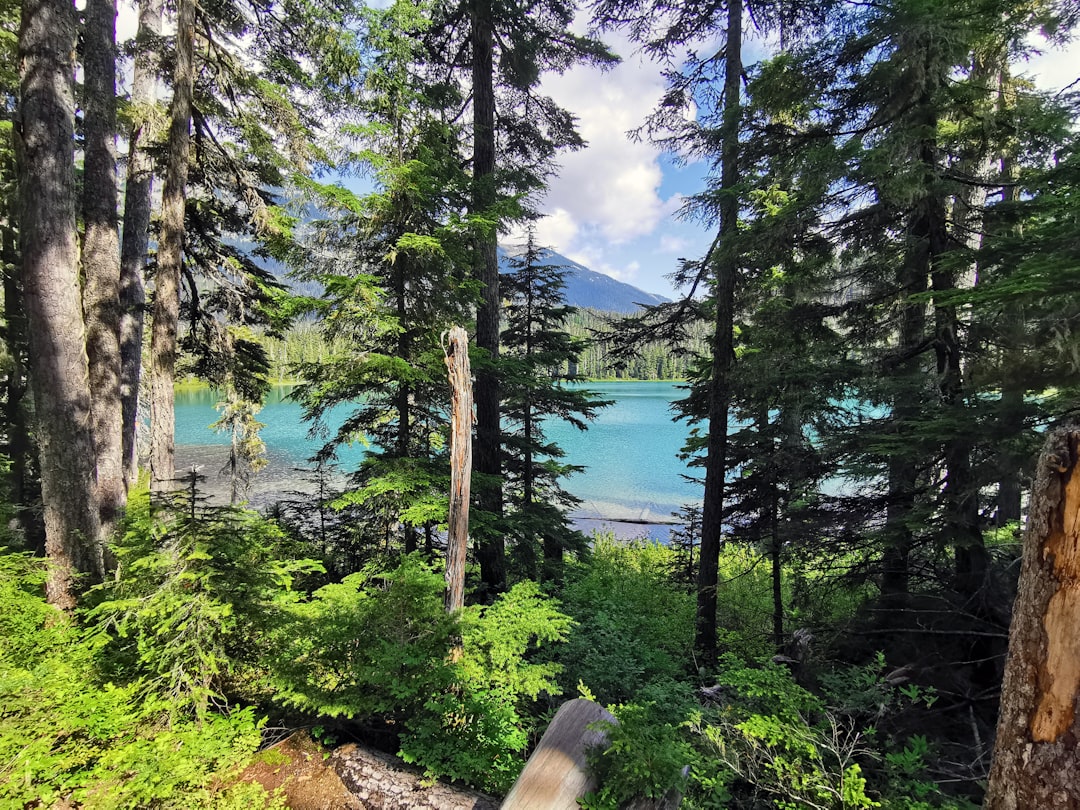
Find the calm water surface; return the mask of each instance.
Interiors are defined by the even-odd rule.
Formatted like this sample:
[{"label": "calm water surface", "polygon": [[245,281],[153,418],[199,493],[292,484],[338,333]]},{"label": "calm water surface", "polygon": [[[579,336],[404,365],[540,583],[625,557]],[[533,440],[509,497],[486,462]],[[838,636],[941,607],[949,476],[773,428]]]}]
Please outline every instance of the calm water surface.
[{"label": "calm water surface", "polygon": [[[689,431],[685,423],[672,421],[671,402],[683,395],[677,384],[660,382],[589,383],[582,386],[612,401],[584,433],[559,420],[545,423],[548,437],[566,450],[565,462],[586,468],[566,481],[566,489],[583,501],[574,521],[584,530],[607,527],[624,536],[666,537],[665,522],[672,520],[671,513],[688,503],[701,503],[701,486],[684,478],[692,472],[677,455]],[[265,424],[261,434],[268,448],[269,465],[258,476],[250,498],[258,506],[286,496],[293,491],[311,491],[302,471],[321,442],[309,436],[300,405],[287,399],[291,388],[284,386],[273,389],[257,419]],[[207,389],[183,389],[176,393],[176,434],[178,467],[187,468],[193,464],[201,466],[211,491],[224,460],[228,436],[212,432],[208,426],[217,419],[217,395]],[[340,467],[344,473],[353,471],[366,452],[362,446],[356,445],[339,450]],[[347,406],[338,411],[339,419],[349,412]]]}]

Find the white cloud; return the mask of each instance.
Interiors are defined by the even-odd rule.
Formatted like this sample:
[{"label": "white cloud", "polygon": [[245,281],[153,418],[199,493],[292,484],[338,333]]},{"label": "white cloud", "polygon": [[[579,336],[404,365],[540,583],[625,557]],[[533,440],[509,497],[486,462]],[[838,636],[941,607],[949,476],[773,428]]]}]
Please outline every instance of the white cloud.
[{"label": "white cloud", "polygon": [[[558,251],[558,246],[565,246],[573,243],[578,234],[580,229],[578,224],[568,211],[561,208],[556,208],[548,213],[541,219],[534,224],[535,242],[540,246],[554,248]],[[523,244],[526,240],[526,229],[522,225],[512,229],[507,240],[508,244]]]},{"label": "white cloud", "polygon": [[[579,131],[588,143],[587,149],[561,156],[561,170],[548,189],[545,208],[559,213],[579,224],[578,231],[559,235],[575,237],[588,230],[615,245],[651,233],[666,214],[666,204],[658,192],[663,176],[656,148],[645,141],[634,141],[627,132],[641,127],[661,96],[664,85],[659,68],[631,54],[631,47],[624,41],[615,46],[627,55],[621,64],[605,73],[593,68],[577,67],[562,75],[544,78],[543,89],[577,116]],[[554,246],[565,251],[574,249],[573,243],[558,242]]]},{"label": "white cloud", "polygon": [[1033,77],[1040,88],[1048,90],[1057,90],[1076,82],[1080,76],[1080,39],[1075,39],[1063,46],[1052,45],[1039,36],[1034,36],[1028,41],[1028,45],[1041,52],[1022,65],[1023,72]]},{"label": "white cloud", "polygon": [[685,251],[689,246],[689,242],[684,238],[672,235],[666,234],[660,237],[657,252],[668,253],[679,253]]}]

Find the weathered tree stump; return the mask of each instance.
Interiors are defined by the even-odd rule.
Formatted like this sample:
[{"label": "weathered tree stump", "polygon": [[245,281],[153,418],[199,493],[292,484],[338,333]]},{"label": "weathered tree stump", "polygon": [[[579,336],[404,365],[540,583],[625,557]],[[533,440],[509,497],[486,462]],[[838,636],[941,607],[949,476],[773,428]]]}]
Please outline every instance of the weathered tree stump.
[{"label": "weathered tree stump", "polygon": [[464,583],[468,532],[472,461],[473,390],[468,353],[468,336],[462,327],[454,327],[449,332],[445,349],[445,358],[451,390],[451,484],[448,523],[445,577],[447,585],[445,600],[448,613],[460,610],[464,603]]},{"label": "weathered tree stump", "polygon": [[985,805],[990,810],[1080,809],[1080,719],[1075,707],[1080,690],[1080,467],[1080,426],[1060,427],[1049,436],[1038,463],[1023,546],[1019,590],[1014,607],[995,748]]}]

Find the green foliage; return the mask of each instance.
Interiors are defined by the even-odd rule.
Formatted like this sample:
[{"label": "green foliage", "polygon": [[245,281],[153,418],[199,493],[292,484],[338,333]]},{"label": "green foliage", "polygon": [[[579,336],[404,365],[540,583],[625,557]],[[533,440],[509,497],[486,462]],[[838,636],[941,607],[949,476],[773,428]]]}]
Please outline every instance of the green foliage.
[{"label": "green foliage", "polygon": [[618,722],[614,724],[603,722],[596,725],[604,732],[608,744],[606,748],[598,746],[587,752],[589,767],[597,777],[600,787],[582,801],[582,806],[591,810],[616,810],[634,798],[659,799],[671,790],[685,790],[689,769],[698,758],[682,729],[682,720],[697,704],[688,685],[667,681],[654,683],[644,689],[634,703],[610,707]]},{"label": "green foliage", "polygon": [[771,662],[751,666],[733,652],[722,656],[717,683],[704,691],[704,703],[686,682],[655,680],[622,705],[610,706],[619,723],[603,725],[609,747],[591,750],[588,761],[601,785],[583,804],[594,810],[618,808],[634,797],[659,797],[674,789],[684,793],[683,807],[694,808],[756,808],[852,810],[859,808],[964,808],[966,802],[945,796],[924,774],[933,748],[926,738],[917,736],[897,742],[876,730],[875,725],[903,710],[932,705],[935,695],[914,685],[896,686],[884,678],[880,659],[865,666],[837,669],[823,696],[795,682],[787,668]]},{"label": "green foliage", "polygon": [[100,638],[102,661],[119,676],[149,678],[155,689],[170,696],[173,708],[188,706],[203,717],[211,703],[238,689],[241,678],[260,662],[260,645],[279,612],[296,597],[290,590],[293,577],[321,570],[321,565],[309,560],[285,560],[277,553],[285,537],[275,525],[253,512],[231,507],[209,508],[177,501],[163,508],[154,506],[144,491],[130,500],[125,530],[113,549],[118,563],[118,576],[95,589],[97,602],[88,615],[108,632]]},{"label": "green foliage", "polygon": [[0,809],[48,806],[63,801],[87,808],[247,808],[279,806],[257,785],[231,785],[231,778],[261,742],[261,726],[250,709],[195,718],[145,681],[112,682],[103,678],[98,665],[99,633],[84,631],[45,603],[39,587],[45,576],[44,566],[21,555],[0,555],[0,612],[3,630],[0,644]]},{"label": "green foliage", "polygon": [[449,688],[454,678],[446,663],[457,622],[443,608],[443,578],[416,555],[409,555],[393,570],[381,573],[374,564],[316,591],[310,599],[288,605],[286,618],[274,634],[274,645],[278,651],[272,678],[277,697],[286,704],[330,718],[363,718],[382,715],[403,719],[416,715],[430,696]]},{"label": "green foliage", "polygon": [[[534,723],[529,710],[541,695],[557,694],[558,666],[550,662],[529,660],[540,645],[564,640],[572,623],[531,581],[515,586],[492,605],[467,607],[460,621],[446,614],[443,602],[444,578],[416,555],[409,555],[392,571],[380,574],[374,565],[315,592],[310,600],[293,604],[276,637],[281,653],[273,674],[278,698],[286,703],[327,718],[380,719],[404,729],[400,739],[402,758],[422,766],[430,777],[447,776],[492,791],[505,791],[517,776]],[[461,632],[462,649],[454,655],[455,638]]]},{"label": "green foliage", "polygon": [[429,775],[447,775],[496,793],[504,793],[510,788],[524,764],[524,753],[536,722],[532,709],[541,697],[560,693],[555,679],[562,667],[549,661],[531,659],[540,646],[565,641],[573,621],[558,610],[554,601],[544,596],[536,584],[527,581],[516,585],[489,606],[467,606],[462,616],[462,656],[454,668],[455,686],[424,704],[427,712],[409,724],[409,730],[402,741],[402,757],[425,767]]},{"label": "green foliage", "polygon": [[648,683],[659,680],[674,681],[683,679],[691,660],[694,605],[691,597],[668,580],[673,551],[661,544],[642,542],[622,544],[609,537],[595,536],[592,556],[570,570],[562,597],[565,611],[579,624],[557,659],[564,664],[563,685],[572,689],[581,681],[604,703],[628,703]]}]

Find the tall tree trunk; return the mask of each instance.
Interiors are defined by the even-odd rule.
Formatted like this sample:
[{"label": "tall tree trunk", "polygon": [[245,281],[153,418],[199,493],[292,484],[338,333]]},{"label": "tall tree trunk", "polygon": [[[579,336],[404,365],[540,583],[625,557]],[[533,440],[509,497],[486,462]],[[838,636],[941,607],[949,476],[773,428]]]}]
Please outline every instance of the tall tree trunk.
[{"label": "tall tree trunk", "polygon": [[[407,361],[412,361],[408,303],[406,295],[406,275],[408,271],[408,264],[399,258],[400,266],[395,269],[394,279],[397,317],[400,330],[397,342],[397,356]],[[412,440],[412,417],[410,400],[411,386],[405,380],[397,383],[396,401],[397,421],[396,454],[399,459],[411,458]],[[402,527],[404,538],[404,550],[407,555],[417,550],[419,537],[418,529],[409,523]]]},{"label": "tall tree trunk", "polygon": [[[1000,372],[1001,393],[999,403],[1000,435],[1003,439],[997,451],[998,483],[997,506],[995,521],[998,527],[1021,520],[1022,488],[1021,472],[1024,459],[1016,450],[1016,438],[1022,434],[1026,409],[1024,399],[1026,392],[1024,368],[1025,360],[1024,343],[1026,332],[1023,315],[1019,305],[1013,302],[1006,302],[1003,315],[1004,321],[1001,336],[1003,343]],[[1012,156],[1001,159],[1001,173],[1004,183],[1001,202],[1007,206],[1017,200],[1017,173]],[[1000,81],[1003,88],[1010,80],[1004,70]],[[999,108],[1004,106],[1004,102],[999,102]]]},{"label": "tall tree trunk", "polygon": [[13,157],[2,166],[3,186],[3,219],[0,223],[0,264],[3,274],[3,295],[6,330],[5,341],[10,364],[6,375],[4,417],[8,442],[4,449],[10,464],[8,475],[11,499],[19,525],[29,546],[43,551],[44,540],[34,514],[28,467],[33,446],[30,438],[26,397],[29,384],[27,357],[27,333],[22,290],[18,275],[21,264],[18,247],[18,183],[16,177],[17,169]]},{"label": "tall tree trunk", "polygon": [[79,287],[74,178],[74,83],[75,9],[69,0],[24,0],[19,38],[21,85],[17,147],[20,153],[21,205],[20,228],[24,294],[40,457],[47,553],[51,563],[46,592],[49,602],[70,611],[76,604],[76,576],[83,572],[98,580],[104,573],[96,488],[91,399]]},{"label": "tall tree trunk", "polygon": [[85,282],[84,305],[90,385],[93,401],[93,430],[96,448],[98,496],[103,534],[109,535],[127,500],[123,465],[122,415],[120,381],[120,255],[117,210],[116,145],[116,0],[88,0],[86,7],[84,73],[84,119],[85,149],[82,211],[85,227],[82,255]]},{"label": "tall tree trunk", "polygon": [[734,361],[733,339],[735,291],[739,265],[738,253],[733,241],[737,238],[739,205],[735,190],[739,175],[738,163],[739,147],[738,143],[742,65],[742,0],[729,0],[725,54],[725,67],[721,188],[726,191],[720,204],[720,229],[715,267],[714,289],[716,317],[711,343],[712,359],[709,383],[707,453],[698,577],[695,646],[705,665],[715,664],[717,651],[717,598],[719,554],[722,536],[722,516],[725,490],[731,374]]},{"label": "tall tree trunk", "polygon": [[141,375],[145,304],[146,300],[144,274],[147,261],[152,204],[152,163],[147,147],[151,134],[149,109],[155,102],[156,75],[160,58],[157,41],[161,31],[163,0],[140,0],[137,42],[131,98],[135,119],[129,134],[129,152],[127,170],[120,275],[120,331],[123,464],[126,481],[133,484],[138,474],[137,439],[138,405]]},{"label": "tall tree trunk", "polygon": [[[497,252],[497,230],[493,227],[477,234],[474,273],[482,288],[482,299],[477,310],[476,345],[487,352],[488,360],[476,373],[476,438],[475,469],[495,482],[501,475],[500,445],[501,441],[499,379],[495,366],[500,354],[500,291]],[[472,215],[489,215],[497,199],[495,179],[495,147],[494,42],[490,3],[485,0],[477,0],[473,6],[471,24],[473,113],[473,170]],[[505,546],[501,532],[490,531],[476,537],[482,581],[490,596],[506,588]],[[477,503],[482,510],[500,516],[503,507],[501,484],[477,487]]]},{"label": "tall tree trunk", "polygon": [[1048,438],[1039,460],[1023,546],[1019,590],[1014,608],[993,761],[984,806],[989,810],[1028,810],[1032,808],[1080,808],[1080,744],[1080,720],[1075,711],[1080,690],[1080,643],[1076,630],[1080,623],[1080,427],[1074,425],[1055,430]]},{"label": "tall tree trunk", "polygon": [[174,387],[180,295],[180,274],[183,257],[184,226],[194,71],[193,61],[195,8],[193,0],[178,0],[177,53],[162,209],[157,272],[155,276],[151,341],[151,491],[164,491],[173,488],[175,444]]},{"label": "tall tree trunk", "polygon": [[447,366],[452,398],[451,421],[451,479],[445,576],[446,582],[445,602],[447,611],[453,613],[464,606],[464,582],[467,547],[472,456],[473,389],[469,363],[467,333],[460,327],[454,327],[450,332],[445,361]]}]

